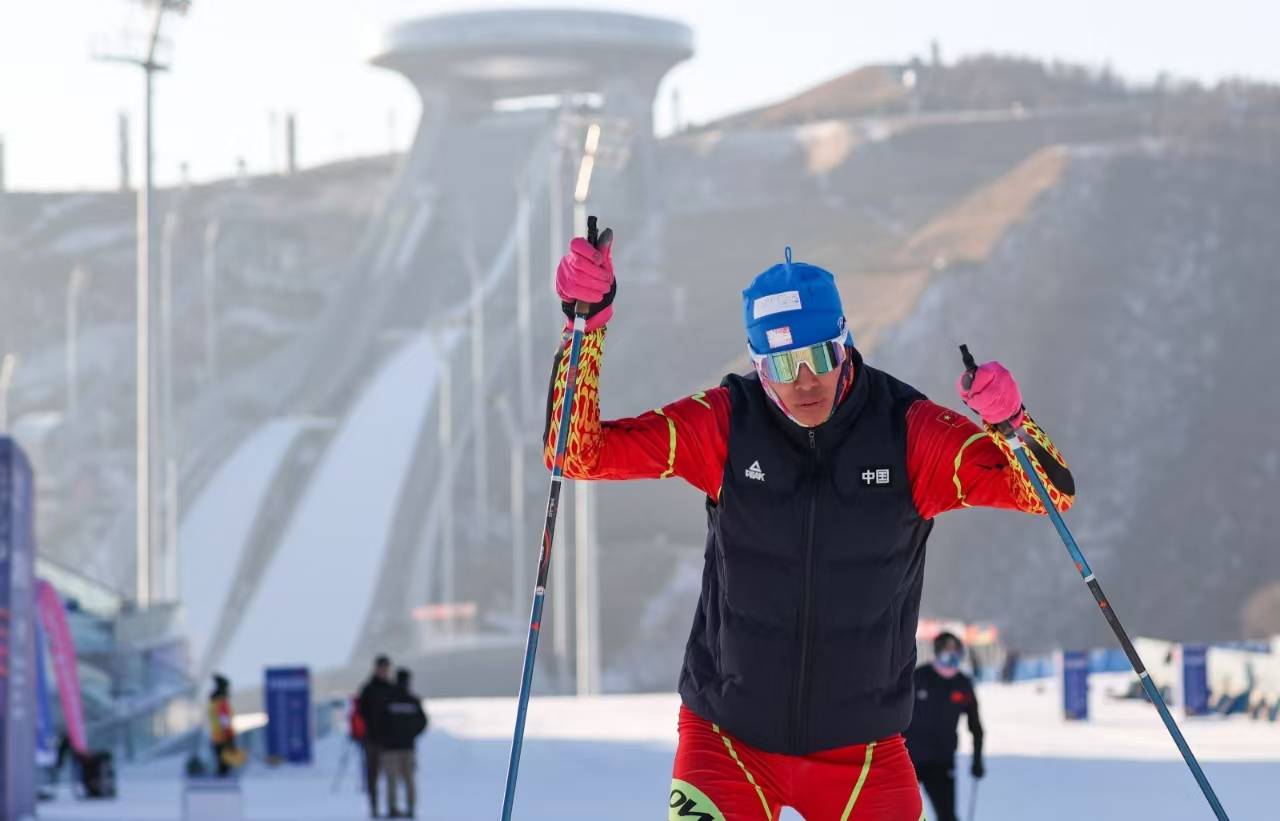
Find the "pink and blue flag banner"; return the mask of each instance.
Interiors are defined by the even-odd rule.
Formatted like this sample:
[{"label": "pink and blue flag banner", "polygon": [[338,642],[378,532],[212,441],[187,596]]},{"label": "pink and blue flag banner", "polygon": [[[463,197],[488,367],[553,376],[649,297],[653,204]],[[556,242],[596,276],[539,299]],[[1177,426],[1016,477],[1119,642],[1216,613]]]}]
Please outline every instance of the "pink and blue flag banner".
[{"label": "pink and blue flag banner", "polygon": [[52,584],[42,579],[36,582],[36,597],[40,620],[47,640],[69,741],[74,750],[82,754],[88,753],[83,706],[75,650],[68,623],[64,604]]}]

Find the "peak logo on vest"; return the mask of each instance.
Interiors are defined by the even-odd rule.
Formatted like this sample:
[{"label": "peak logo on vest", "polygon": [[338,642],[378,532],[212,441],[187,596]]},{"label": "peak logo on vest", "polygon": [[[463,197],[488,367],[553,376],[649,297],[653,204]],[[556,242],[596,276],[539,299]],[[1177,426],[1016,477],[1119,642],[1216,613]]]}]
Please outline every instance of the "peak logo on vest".
[{"label": "peak logo on vest", "polygon": [[879,488],[886,488],[892,486],[893,482],[892,469],[888,466],[873,466],[863,468],[859,474],[860,479],[864,487]]},{"label": "peak logo on vest", "polygon": [[744,472],[747,478],[761,482],[765,482],[765,474],[762,469],[758,460],[755,460]]}]

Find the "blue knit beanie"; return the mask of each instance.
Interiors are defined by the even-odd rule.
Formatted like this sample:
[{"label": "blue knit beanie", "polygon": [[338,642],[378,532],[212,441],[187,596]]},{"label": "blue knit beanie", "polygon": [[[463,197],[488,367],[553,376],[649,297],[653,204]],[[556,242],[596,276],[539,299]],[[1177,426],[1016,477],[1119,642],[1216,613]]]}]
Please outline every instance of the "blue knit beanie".
[{"label": "blue knit beanie", "polygon": [[[750,348],[757,355],[813,345],[836,338],[845,330],[845,317],[839,292],[833,274],[820,267],[791,260],[791,248],[787,245],[784,261],[759,274],[743,292],[745,325]],[[854,342],[850,332],[846,341],[850,345]]]}]

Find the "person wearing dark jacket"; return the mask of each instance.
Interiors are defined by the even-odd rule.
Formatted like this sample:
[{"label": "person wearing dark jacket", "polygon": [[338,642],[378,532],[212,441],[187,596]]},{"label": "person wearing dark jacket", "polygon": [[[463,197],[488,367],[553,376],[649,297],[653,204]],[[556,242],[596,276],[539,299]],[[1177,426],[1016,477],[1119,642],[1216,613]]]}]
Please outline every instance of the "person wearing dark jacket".
[{"label": "person wearing dark jacket", "polygon": [[[743,293],[744,341],[753,371],[635,417],[601,421],[600,396],[604,341],[617,296],[610,244],[575,238],[556,272],[556,286],[567,321],[553,371],[544,457],[572,480],[684,479],[704,495],[707,528],[702,586],[677,684],[682,701],[667,816],[766,821],[790,805],[804,818],[855,821],[919,821],[923,801],[902,734],[911,720],[918,621],[928,538],[940,514],[973,507],[996,507],[1044,515],[1046,510],[1005,432],[1027,456],[1057,510],[1070,508],[1076,487],[1063,457],[1024,407],[1018,384],[1002,364],[991,361],[959,376],[959,398],[984,419],[985,429],[865,361],[853,340],[833,273],[790,257],[757,276]],[[575,304],[587,304],[577,367],[570,367]],[[560,421],[571,373],[574,380],[570,425],[560,452]],[[721,326],[711,313],[696,322],[701,334]]]},{"label": "person wearing dark jacket", "polygon": [[365,782],[368,795],[371,817],[378,818],[377,784],[383,740],[382,721],[387,703],[395,691],[391,678],[391,661],[386,655],[379,655],[375,660],[373,674],[360,691],[357,701],[357,710],[365,728],[363,747],[365,763]]},{"label": "person wearing dark jacket", "polygon": [[[410,670],[400,668],[397,672],[394,691],[387,701],[381,724],[383,732],[381,768],[386,772],[389,814],[391,818],[415,816],[415,785],[414,781],[416,766],[415,748],[417,737],[425,731],[429,722],[419,696],[410,690]],[[402,816],[397,808],[398,783],[405,785],[407,812]]]},{"label": "person wearing dark jacket", "polygon": [[986,774],[982,756],[983,730],[979,717],[977,701],[972,681],[958,669],[964,654],[963,643],[953,634],[943,631],[934,640],[935,658],[931,664],[921,666],[914,672],[915,703],[912,721],[905,734],[906,744],[917,774],[934,808],[936,821],[956,821],[954,759],[958,743],[957,724],[961,715],[966,715],[973,740],[971,775],[979,780]]}]

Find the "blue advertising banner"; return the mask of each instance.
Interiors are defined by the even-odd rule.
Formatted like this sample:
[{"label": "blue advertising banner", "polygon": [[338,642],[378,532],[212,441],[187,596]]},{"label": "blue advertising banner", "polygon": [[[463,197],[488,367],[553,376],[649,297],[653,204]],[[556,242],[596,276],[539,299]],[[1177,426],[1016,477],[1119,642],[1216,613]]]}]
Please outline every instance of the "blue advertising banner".
[{"label": "blue advertising banner", "polygon": [[1062,656],[1064,715],[1067,720],[1088,720],[1088,678],[1090,670],[1088,651],[1063,651]]},{"label": "blue advertising banner", "polygon": [[35,800],[36,688],[35,652],[36,628],[34,590],[34,485],[29,461],[13,440],[0,436],[0,819],[24,819],[34,816]]},{"label": "blue advertising banner", "polygon": [[1210,713],[1207,665],[1207,655],[1208,647],[1204,645],[1184,645],[1181,649],[1183,673],[1183,706],[1185,716],[1202,716]]},{"label": "blue advertising banner", "polygon": [[313,759],[312,747],[313,739],[311,693],[309,670],[304,667],[268,668],[265,675],[265,698],[268,723],[267,730],[267,757],[298,764],[311,764]]}]

